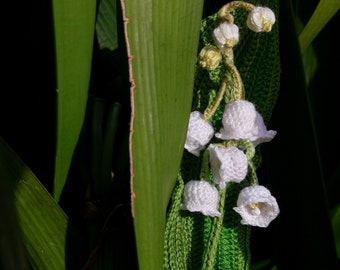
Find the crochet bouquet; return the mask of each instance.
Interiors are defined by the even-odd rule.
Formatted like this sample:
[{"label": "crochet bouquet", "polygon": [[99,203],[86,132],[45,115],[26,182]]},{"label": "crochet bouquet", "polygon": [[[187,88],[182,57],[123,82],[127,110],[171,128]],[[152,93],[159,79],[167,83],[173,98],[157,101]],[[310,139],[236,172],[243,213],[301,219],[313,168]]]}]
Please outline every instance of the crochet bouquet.
[{"label": "crochet bouquet", "polygon": [[[234,47],[243,41],[238,24],[244,18],[248,33],[243,29],[243,34],[261,44],[261,40],[249,34],[265,34],[271,31],[276,19],[274,12],[270,8],[240,1],[233,1],[222,7],[217,13],[202,20],[201,35],[201,49],[198,56],[192,111],[190,116],[181,168],[168,210],[165,238],[164,269],[184,270],[189,269],[201,270],[216,269],[248,269],[250,264],[249,238],[251,226],[266,227],[279,215],[279,207],[275,198],[267,188],[259,183],[256,171],[262,157],[257,150],[262,143],[270,142],[276,136],[276,131],[267,130],[264,118],[257,108],[258,104],[247,99],[248,92],[234,59]],[[279,87],[271,85],[264,94],[272,107],[275,102],[275,91]],[[272,80],[279,73],[272,71],[278,69],[277,59],[273,57],[273,68],[267,80]],[[248,84],[256,85],[249,72],[244,72]],[[248,95],[257,101],[256,94]],[[256,88],[266,87],[266,83],[261,83],[261,87]],[[249,70],[253,62],[249,60]],[[253,52],[259,50],[257,45]]]}]

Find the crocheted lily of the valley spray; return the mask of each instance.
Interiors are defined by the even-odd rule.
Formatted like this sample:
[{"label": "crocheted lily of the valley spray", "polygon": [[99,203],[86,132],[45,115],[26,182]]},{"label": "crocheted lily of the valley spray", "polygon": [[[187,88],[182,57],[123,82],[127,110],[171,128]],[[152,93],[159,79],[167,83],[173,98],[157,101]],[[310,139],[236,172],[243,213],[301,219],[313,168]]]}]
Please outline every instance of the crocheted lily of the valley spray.
[{"label": "crocheted lily of the valley spray", "polygon": [[263,34],[270,32],[275,22],[275,14],[270,8],[239,1],[233,1],[222,7],[212,19],[215,24],[198,56],[198,64],[208,75],[211,80],[215,77],[214,83],[219,83],[216,91],[208,90],[208,94],[196,93],[193,109],[190,115],[185,146],[186,151],[168,212],[165,240],[164,269],[182,270],[189,269],[201,270],[218,269],[249,269],[250,259],[249,242],[251,226],[266,227],[279,215],[279,208],[276,199],[267,188],[259,183],[253,160],[255,156],[258,145],[273,140],[277,131],[268,130],[261,115],[254,104],[246,99],[246,91],[239,71],[234,62],[234,48],[242,39],[233,15],[234,9],[244,9],[247,13],[245,25],[254,32]]}]

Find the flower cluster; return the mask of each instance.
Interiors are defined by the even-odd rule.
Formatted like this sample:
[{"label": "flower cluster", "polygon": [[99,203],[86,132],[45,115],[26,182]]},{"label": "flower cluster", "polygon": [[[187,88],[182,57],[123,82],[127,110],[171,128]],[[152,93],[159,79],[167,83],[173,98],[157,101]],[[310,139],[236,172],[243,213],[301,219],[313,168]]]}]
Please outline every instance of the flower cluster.
[{"label": "flower cluster", "polygon": [[[243,85],[239,74],[233,63],[233,56],[232,49],[239,41],[239,29],[236,25],[230,12],[233,8],[238,7],[244,3],[244,7],[248,10],[247,26],[254,32],[269,32],[275,22],[275,15],[268,7],[257,7],[248,3],[236,1],[228,4],[220,10],[221,23],[213,30],[213,37],[216,47],[211,46],[203,48],[199,55],[199,62],[202,67],[211,70],[217,67],[224,58],[228,70],[231,74],[233,89],[233,98],[226,101],[222,119],[222,127],[217,133],[210,120],[226,93],[225,81],[223,81],[215,102],[210,103],[204,112],[194,111],[190,115],[185,145],[185,149],[192,154],[199,157],[201,152],[208,153],[209,168],[211,169],[213,181],[209,181],[207,177],[203,177],[199,180],[188,181],[185,186],[181,208],[193,212],[200,212],[205,215],[213,217],[220,217],[222,213],[218,210],[219,198],[219,190],[224,190],[230,182],[240,183],[246,178],[252,166],[250,166],[252,156],[248,155],[247,150],[240,142],[245,141],[251,144],[252,149],[262,143],[271,141],[276,136],[276,131],[267,130],[261,115],[256,109],[255,105],[244,98]],[[272,220],[279,214],[279,208],[276,200],[265,186],[259,185],[257,179],[240,191],[236,205],[233,210],[241,215],[241,224],[263,227],[267,227]],[[212,143],[214,137],[219,143]]]},{"label": "flower cluster", "polygon": [[[224,189],[229,182],[234,182],[239,183],[245,179],[248,173],[248,159],[242,147],[237,147],[232,145],[214,144],[210,142],[214,135],[218,138],[225,140],[246,140],[251,141],[254,147],[264,142],[268,142],[274,138],[276,131],[267,129],[260,114],[255,110],[255,106],[250,102],[245,100],[236,100],[226,104],[222,121],[223,126],[218,133],[214,133],[213,126],[209,120],[205,120],[200,112],[196,111],[191,113],[185,146],[185,149],[197,157],[203,149],[209,151],[209,160],[212,171],[214,183],[220,189]],[[271,221],[279,214],[279,208],[276,200],[265,187],[257,184],[245,188],[240,192],[237,204],[234,210],[242,216],[242,224],[263,227],[267,227]],[[192,180],[187,183],[184,192],[184,199],[181,207],[192,212],[197,211],[209,216],[219,217],[220,215],[217,209],[218,201],[218,190],[204,178],[203,180]]]},{"label": "flower cluster", "polygon": [[[234,46],[238,44],[239,40],[239,28],[234,22],[232,15],[229,13],[230,9],[234,8],[234,2],[231,2],[219,11],[221,17],[225,16],[224,20],[218,27],[214,29],[213,34],[213,38],[217,47],[209,46],[204,47],[201,51],[199,55],[199,62],[202,67],[208,70],[213,70],[219,65],[222,60],[222,53],[227,54],[231,54],[231,50]],[[249,10],[247,21],[246,23],[249,29],[255,32],[271,32],[272,27],[276,20],[275,15],[272,10],[266,7],[256,6],[243,2],[245,8]]]}]

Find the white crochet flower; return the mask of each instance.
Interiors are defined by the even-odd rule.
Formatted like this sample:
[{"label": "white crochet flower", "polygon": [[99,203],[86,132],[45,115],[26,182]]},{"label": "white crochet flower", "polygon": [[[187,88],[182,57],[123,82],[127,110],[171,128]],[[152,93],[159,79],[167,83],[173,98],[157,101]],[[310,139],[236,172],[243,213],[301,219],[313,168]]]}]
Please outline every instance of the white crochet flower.
[{"label": "white crochet flower", "polygon": [[239,41],[239,29],[236,24],[226,23],[226,22],[221,24],[216,28],[214,29],[213,33],[213,37],[217,46],[221,49],[221,48],[228,47],[230,48],[236,45]]},{"label": "white crochet flower", "polygon": [[271,194],[269,190],[263,186],[259,185],[254,185],[242,189],[238,197],[237,203],[237,207],[233,208],[236,212],[240,214],[242,218],[241,223],[245,225],[249,225],[261,227],[267,227],[271,221],[277,217],[280,211],[276,200]]},{"label": "white crochet flower", "polygon": [[256,110],[254,105],[250,102],[245,100],[236,100],[226,104],[222,120],[223,128],[220,129],[220,132],[215,134],[216,137],[222,139],[227,140],[236,139],[247,139],[253,142],[254,146],[256,146],[261,143],[270,141],[273,139],[277,132],[272,130],[267,130],[262,117]]},{"label": "white crochet flower", "polygon": [[204,119],[202,114],[198,111],[193,111],[190,115],[189,123],[187,133],[186,141],[184,146],[188,151],[196,156],[199,156],[200,152],[208,143],[214,135],[214,130],[212,125],[210,121]]},{"label": "white crochet flower", "polygon": [[212,169],[213,174],[214,182],[219,185],[220,189],[225,189],[227,182],[236,182],[238,183],[245,179],[248,171],[248,161],[246,156],[243,151],[234,146],[224,147],[219,147],[212,144],[208,146],[210,157],[210,162]]},{"label": "white crochet flower", "polygon": [[270,32],[272,28],[272,26],[275,22],[275,15],[273,11],[270,8],[266,7],[256,7],[251,11],[249,12],[247,20],[247,25],[252,31],[257,32]]},{"label": "white crochet flower", "polygon": [[218,199],[218,192],[217,188],[212,185],[208,182],[203,180],[191,180],[184,186],[183,200],[180,206],[180,208],[184,210],[188,210],[191,212],[200,212],[207,216],[216,217],[220,217],[220,213],[217,209],[219,197]]}]

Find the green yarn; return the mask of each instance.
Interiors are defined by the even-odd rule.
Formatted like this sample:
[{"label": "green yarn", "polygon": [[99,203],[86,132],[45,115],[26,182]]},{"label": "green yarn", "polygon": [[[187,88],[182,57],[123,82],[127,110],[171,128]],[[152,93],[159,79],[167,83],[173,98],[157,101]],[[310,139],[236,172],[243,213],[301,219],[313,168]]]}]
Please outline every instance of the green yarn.
[{"label": "green yarn", "polygon": [[224,189],[219,191],[219,197],[220,197],[218,210],[222,213],[220,218],[213,218],[213,220],[211,224],[211,228],[209,231],[209,238],[206,245],[205,252],[203,257],[203,261],[202,265],[201,270],[212,270],[214,269],[216,254],[217,256],[218,244],[219,240],[221,236],[222,226],[223,224],[224,210],[226,195],[226,190],[228,189]]},{"label": "green yarn", "polygon": [[[245,180],[240,183],[228,183],[225,189],[219,191],[220,201],[219,210],[221,214],[221,218],[213,218],[205,216],[200,213],[180,210],[180,205],[185,184],[190,180],[199,179],[202,175],[210,177],[206,180],[212,181],[212,174],[204,163],[203,152],[198,158],[184,150],[180,169],[168,208],[165,232],[164,247],[164,269],[179,270],[246,270],[250,269],[251,253],[249,244],[251,227],[240,223],[241,216],[232,209],[236,206],[238,195],[241,189],[257,182],[256,169],[261,165],[261,156],[259,146],[256,151],[246,146],[247,150],[246,154],[249,160],[249,172]],[[235,23],[239,26],[240,34],[240,41],[234,48],[234,62],[241,76],[245,91],[245,99],[253,103],[258,111],[262,116],[266,125],[269,121],[278,96],[280,77],[279,38],[278,28],[279,18],[279,0],[265,0],[261,1],[247,1],[256,5],[267,6],[273,10],[276,16],[276,21],[270,33],[255,33],[248,29],[246,25],[247,12],[242,9],[237,9],[233,12]],[[197,64],[193,93],[192,111],[199,111],[203,113],[206,108],[214,99],[219,90],[222,80],[227,73],[225,65],[221,64],[214,70],[208,71]],[[215,45],[212,37],[212,31],[218,24],[217,15],[213,14],[202,19],[198,52],[206,45]],[[216,131],[220,130],[225,102],[221,102],[211,121]],[[220,142],[215,136],[210,143]]]},{"label": "green yarn", "polygon": [[235,22],[240,21],[240,41],[234,49],[234,53],[235,63],[241,75],[246,91],[246,99],[255,104],[256,108],[263,118],[265,123],[268,124],[279,93],[281,68],[280,68],[279,45],[279,0],[265,0],[261,1],[247,1],[251,3],[272,8],[276,16],[276,21],[270,33],[256,33],[248,29],[245,24],[245,18],[246,14],[242,9],[235,17]]},{"label": "green yarn", "polygon": [[223,222],[223,227],[218,245],[218,254],[215,269],[249,269],[250,259],[249,241],[250,233],[250,227],[248,226],[240,225],[240,216],[232,209],[236,204],[237,198],[239,193],[242,188],[248,185],[247,180],[243,180],[240,184],[234,183],[229,183],[226,191],[228,195],[226,199],[225,210],[225,216]]},{"label": "green yarn", "polygon": [[164,260],[163,269],[171,269],[196,270],[200,268],[202,257],[204,250],[204,244],[203,246],[205,231],[204,217],[198,213],[192,213],[179,210],[182,195],[184,187],[184,182],[180,172],[177,178],[176,185],[173,192],[168,212],[165,233]]},{"label": "green yarn", "polygon": [[183,180],[180,174],[178,176],[178,180],[176,183],[171,200],[171,205],[168,214],[166,227],[165,234],[165,244],[164,265],[164,269],[187,269],[186,265],[190,254],[190,235],[185,234],[193,231],[193,224],[192,220],[187,214],[182,212],[183,216],[179,215],[179,211],[178,210],[180,205],[182,192],[183,192],[184,184]]}]

